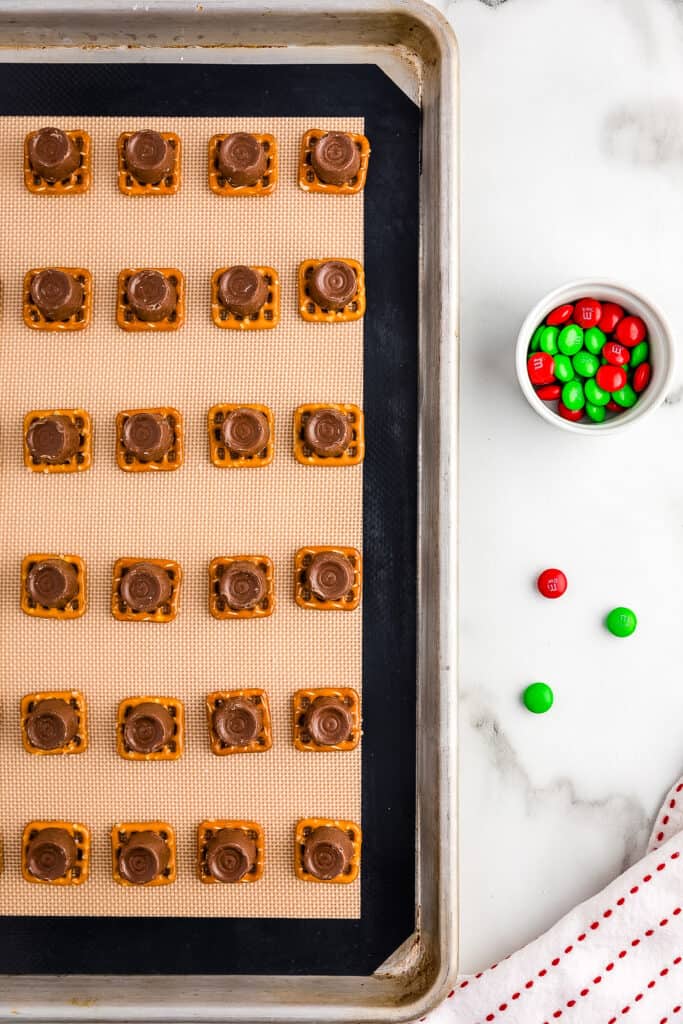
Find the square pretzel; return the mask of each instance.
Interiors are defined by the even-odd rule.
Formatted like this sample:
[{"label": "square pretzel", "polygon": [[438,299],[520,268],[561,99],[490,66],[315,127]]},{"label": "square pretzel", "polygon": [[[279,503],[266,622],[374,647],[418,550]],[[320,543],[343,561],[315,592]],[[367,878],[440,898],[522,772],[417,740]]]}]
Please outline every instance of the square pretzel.
[{"label": "square pretzel", "polygon": [[[116,419],[116,459],[118,467],[126,472],[140,473],[145,472],[174,471],[182,465],[184,454],[184,442],[182,417],[179,411],[171,407],[127,410],[118,413]],[[147,413],[160,415],[166,418],[173,432],[173,445],[160,459],[146,462],[140,460],[126,449],[123,443],[123,431],[127,418],[142,413]]]},{"label": "square pretzel", "polygon": [[[180,565],[176,561],[170,560],[147,558],[120,558],[115,563],[113,573],[113,583],[111,609],[113,617],[120,621],[132,621],[137,622],[144,621],[165,623],[173,621],[177,616],[179,608],[179,595],[182,579],[182,571]],[[121,598],[119,589],[121,580],[127,570],[143,562],[162,568],[168,575],[172,585],[172,590],[168,603],[153,612],[137,612],[129,608]]]},{"label": "square pretzel", "polygon": [[206,853],[207,847],[215,832],[224,829],[239,829],[250,839],[254,842],[256,849],[256,862],[236,884],[257,882],[262,878],[264,867],[264,836],[263,829],[258,823],[244,820],[205,820],[198,825],[197,834],[197,871],[200,882],[208,884],[223,884],[209,873],[206,866]]},{"label": "square pretzel", "polygon": [[[21,728],[22,743],[25,751],[30,754],[41,755],[66,755],[83,753],[88,748],[88,741],[86,703],[84,695],[78,691],[48,691],[27,694],[22,698],[20,706]],[[51,699],[60,699],[66,702],[75,710],[78,717],[77,734],[64,746],[48,750],[36,747],[31,743],[26,729],[26,720],[38,702]]]},{"label": "square pretzel", "polygon": [[[52,410],[35,410],[25,414],[23,426],[23,449],[24,465],[33,472],[40,473],[71,473],[84,471],[90,468],[92,464],[92,427],[90,415],[82,409],[54,409]],[[62,463],[47,464],[33,458],[27,444],[27,436],[30,428],[35,421],[53,415],[68,417],[79,431],[79,447],[75,454]]]},{"label": "square pretzel", "polygon": [[[225,691],[215,691],[207,695],[206,702],[207,719],[211,750],[216,756],[226,756],[234,754],[265,752],[272,748],[272,727],[268,696],[265,690],[258,688],[244,688],[244,689]],[[241,699],[261,707],[263,723],[260,733],[251,741],[247,744],[239,746],[226,745],[218,738],[213,728],[213,712],[220,705],[232,699]]]},{"label": "square pretzel", "polygon": [[29,144],[31,139],[38,132],[31,132],[25,137],[24,148],[24,180],[27,190],[33,194],[50,195],[59,195],[82,194],[89,190],[91,182],[91,141],[90,136],[86,131],[73,130],[64,132],[76,145],[80,152],[80,166],[66,178],[60,181],[50,182],[33,171],[29,157]]},{"label": "square pretzel", "polygon": [[[56,886],[76,886],[85,883],[89,877],[91,838],[89,829],[81,823],[59,821],[31,821],[24,827],[22,835],[22,845],[21,870],[22,876],[26,882]],[[28,850],[29,844],[36,834],[46,829],[62,829],[70,834],[76,845],[76,861],[63,877],[52,880],[38,878],[28,870]]]},{"label": "square pretzel", "polygon": [[[181,701],[173,698],[149,697],[130,698],[119,703],[117,714],[117,753],[124,759],[136,761],[162,761],[177,760],[183,754],[184,736],[184,706]],[[166,745],[161,750],[150,753],[140,753],[129,748],[126,744],[124,734],[124,727],[126,719],[134,708],[147,703],[158,704],[166,708],[174,722],[174,732]]]},{"label": "square pretzel", "polygon": [[[364,425],[364,416],[360,408],[352,404],[324,403],[311,403],[297,407],[294,414],[294,454],[297,461],[304,465],[333,466],[356,465],[363,461],[365,450]],[[352,425],[352,436],[348,447],[341,455],[320,456],[307,446],[304,436],[304,429],[308,420],[314,413],[328,408],[332,408],[346,415]]]},{"label": "square pretzel", "polygon": [[[185,294],[184,275],[176,268],[126,268],[118,273],[116,321],[119,327],[126,331],[148,331],[165,332],[177,330],[183,325],[185,318]],[[176,307],[169,316],[159,321],[144,321],[138,318],[129,305],[127,295],[127,283],[133,275],[144,269],[153,269],[170,279],[176,290]]]},{"label": "square pretzel", "polygon": [[211,280],[211,312],[214,325],[222,329],[241,330],[263,330],[272,329],[278,326],[280,319],[280,294],[279,277],[276,270],[267,266],[251,266],[250,269],[257,271],[263,276],[268,287],[268,295],[264,306],[256,313],[246,316],[234,313],[225,308],[219,299],[218,290],[218,283],[222,275],[230,268],[226,267],[217,269],[213,274]]},{"label": "square pretzel", "polygon": [[357,320],[362,318],[366,310],[366,295],[364,270],[358,261],[346,258],[330,257],[329,260],[345,263],[354,269],[357,277],[357,292],[354,298],[341,310],[323,309],[314,302],[309,293],[308,286],[308,281],[314,268],[327,260],[308,259],[300,264],[298,277],[299,289],[299,309],[301,317],[307,322],[326,323],[348,322]]},{"label": "square pretzel", "polygon": [[173,150],[175,155],[173,167],[170,173],[157,183],[145,183],[138,180],[128,169],[125,160],[125,145],[128,139],[135,133],[131,131],[120,133],[117,143],[118,161],[118,184],[119,190],[122,194],[132,196],[169,195],[175,194],[179,191],[181,182],[181,139],[175,132],[160,132],[161,137],[166,141]]},{"label": "square pretzel", "polygon": [[208,177],[210,190],[217,195],[254,196],[267,195],[273,192],[278,180],[278,151],[277,142],[274,135],[254,133],[254,136],[266,151],[267,165],[263,178],[254,186],[244,185],[233,186],[219,171],[217,160],[217,146],[226,138],[229,132],[212,136],[208,145]]},{"label": "square pretzel", "polygon": [[[123,887],[142,888],[154,887],[171,884],[176,881],[176,837],[173,829],[168,823],[159,821],[149,822],[125,822],[114,825],[111,832],[113,880]],[[170,852],[169,861],[165,871],[158,877],[149,882],[138,884],[130,882],[119,873],[119,855],[124,844],[132,834],[143,831],[152,831],[158,833],[166,842]]]},{"label": "square pretzel", "polygon": [[[361,734],[360,717],[360,699],[358,693],[352,688],[317,688],[298,690],[293,694],[293,702],[294,746],[297,750],[322,752],[331,751],[346,751],[354,749],[358,746]],[[341,701],[348,709],[352,717],[352,726],[351,731],[347,739],[337,744],[331,745],[322,745],[315,742],[306,731],[305,724],[305,714],[312,703],[320,697],[332,697]]]},{"label": "square pretzel", "polygon": [[[272,462],[274,454],[274,419],[272,411],[268,406],[252,403],[223,403],[212,407],[208,414],[208,430],[210,457],[212,464],[220,468],[257,468],[267,466]],[[221,434],[222,425],[228,415],[238,409],[249,409],[262,413],[268,422],[269,432],[269,439],[263,450],[253,455],[246,455],[230,452],[224,443]]]},{"label": "square pretzel", "polygon": [[[88,327],[91,321],[92,307],[92,276],[89,270],[81,268],[57,267],[53,268],[33,268],[25,274],[23,286],[23,320],[25,325],[32,329],[51,332],[60,331],[79,331]],[[30,289],[33,278],[44,269],[57,269],[76,278],[83,287],[83,301],[80,308],[70,317],[65,320],[47,320],[32,300]]]},{"label": "square pretzel", "polygon": [[[241,556],[217,557],[212,560],[209,567],[209,607],[212,616],[217,619],[232,619],[263,618],[272,615],[275,606],[274,583],[274,573],[272,560],[266,556],[256,555],[245,555]],[[266,593],[262,601],[252,609],[231,609],[218,590],[218,581],[227,567],[238,562],[249,562],[259,567],[265,573],[267,588]]]},{"label": "square pretzel", "polygon": [[[86,571],[84,562],[79,556],[55,554],[33,554],[23,557],[21,571],[21,607],[26,615],[43,618],[52,618],[68,620],[78,618],[84,615],[87,607],[86,592]],[[48,608],[38,604],[29,596],[26,586],[27,577],[35,563],[51,559],[59,559],[68,563],[75,569],[78,580],[78,589],[76,595],[63,609],[55,608]]]},{"label": "square pretzel", "polygon": [[[295,599],[298,606],[309,609],[351,611],[358,607],[360,602],[362,585],[362,558],[357,549],[351,547],[333,546],[312,546],[299,549],[296,553],[295,560]],[[351,589],[345,597],[339,601],[320,600],[311,590],[306,578],[306,571],[315,554],[329,552],[345,555],[354,567],[354,581]]]},{"label": "square pretzel", "polygon": [[[307,818],[297,822],[295,833],[295,871],[298,878],[303,881],[327,884],[349,884],[357,879],[359,873],[362,838],[361,828],[353,822],[344,820],[317,818]],[[335,827],[347,833],[352,842],[353,848],[353,854],[347,872],[338,875],[331,879],[320,879],[306,872],[303,865],[303,858],[304,840],[318,827]]]},{"label": "square pretzel", "polygon": [[345,133],[350,136],[360,153],[360,166],[358,172],[351,181],[338,185],[325,183],[317,175],[312,165],[311,154],[316,142],[329,133],[320,129],[312,129],[303,134],[302,139],[298,175],[298,183],[303,192],[342,195],[358,194],[364,187],[366,182],[369,159],[371,151],[369,141],[366,136],[349,132]]}]

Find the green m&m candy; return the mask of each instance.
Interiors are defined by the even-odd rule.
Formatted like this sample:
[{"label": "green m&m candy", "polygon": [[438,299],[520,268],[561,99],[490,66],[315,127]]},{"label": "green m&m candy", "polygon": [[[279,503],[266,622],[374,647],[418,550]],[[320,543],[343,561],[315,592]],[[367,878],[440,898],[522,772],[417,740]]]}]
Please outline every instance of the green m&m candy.
[{"label": "green m&m candy", "polygon": [[579,375],[583,377],[590,378],[596,374],[600,364],[597,357],[586,351],[580,351],[573,357],[572,361],[574,368]]},{"label": "green m&m candy", "polygon": [[607,616],[606,621],[607,628],[613,635],[621,638],[629,636],[635,632],[637,625],[637,618],[634,612],[630,608],[620,606],[611,610]]},{"label": "green m&m candy", "polygon": [[546,326],[543,329],[539,339],[539,346],[541,350],[551,355],[555,355],[558,351],[557,340],[559,331],[557,327],[553,326]]},{"label": "green m&m candy", "polygon": [[638,395],[629,384],[625,384],[623,388],[617,390],[612,393],[612,398],[616,403],[624,408],[630,408],[636,403]]},{"label": "green m&m candy", "polygon": [[629,368],[635,368],[647,360],[649,353],[649,346],[647,342],[643,341],[636,345],[631,351],[631,356],[629,364]]},{"label": "green m&m candy", "polygon": [[584,386],[586,401],[595,406],[604,406],[609,402],[611,394],[598,386],[593,377],[585,382]]},{"label": "green m&m candy", "polygon": [[606,410],[604,406],[600,405],[596,405],[590,402],[587,402],[585,408],[586,413],[591,420],[598,423],[603,422],[606,417]]},{"label": "green m&m candy", "polygon": [[582,384],[576,379],[565,384],[562,390],[562,402],[569,410],[574,411],[582,409],[585,404],[585,398]]},{"label": "green m&m candy", "polygon": [[554,695],[552,689],[546,683],[540,682],[536,682],[529,685],[525,690],[523,696],[523,700],[524,704],[529,711],[535,714],[542,714],[550,710],[554,701]]},{"label": "green m&m candy", "polygon": [[530,351],[538,351],[540,346],[540,338],[545,328],[545,325],[541,324],[535,331],[532,337],[529,348],[530,348]]},{"label": "green m&m candy", "polygon": [[597,355],[601,352],[607,338],[601,329],[597,327],[590,327],[585,331],[584,338],[584,344],[586,349],[593,355]]},{"label": "green m&m candy", "polygon": [[560,352],[568,356],[574,356],[583,346],[584,330],[576,324],[567,324],[560,332],[558,340],[558,345]]},{"label": "green m&m candy", "polygon": [[559,354],[554,357],[554,372],[556,379],[562,383],[566,383],[574,379],[575,375],[573,364],[571,359],[565,355]]}]

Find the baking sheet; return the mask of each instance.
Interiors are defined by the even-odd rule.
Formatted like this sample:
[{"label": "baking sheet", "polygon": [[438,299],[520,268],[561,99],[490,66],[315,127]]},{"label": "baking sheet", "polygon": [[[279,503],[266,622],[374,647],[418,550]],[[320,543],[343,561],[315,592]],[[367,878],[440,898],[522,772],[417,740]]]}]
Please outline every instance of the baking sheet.
[{"label": "baking sheet", "polygon": [[[209,916],[355,918],[360,914],[360,884],[336,886],[300,883],[293,872],[293,829],[298,817],[316,815],[361,820],[360,748],[342,755],[297,753],[291,742],[291,693],[304,685],[361,687],[362,611],[340,614],[308,612],[293,604],[293,555],[304,544],[343,544],[362,548],[362,466],[331,470],[300,466],[291,455],[292,412],[303,401],[363,402],[363,324],[304,324],[296,310],[296,269],[306,257],[343,256],[363,260],[363,197],[308,197],[295,186],[299,138],[309,126],[363,132],[363,118],[53,118],[49,122],[92,132],[95,181],[90,194],[62,199],[31,196],[20,175],[23,136],[42,119],[3,118],[6,145],[0,157],[0,204],[7,241],[0,254],[2,301],[0,348],[4,385],[0,425],[0,513],[4,529],[0,627],[2,710],[0,721],[0,793],[5,870],[0,878],[0,913],[11,915]],[[91,879],[79,889],[28,885],[19,876],[20,834],[28,819],[67,818],[87,823],[94,833]],[[94,274],[94,316],[88,331],[55,337],[28,330],[21,322],[21,283],[26,269],[48,265],[85,266]],[[112,562],[121,556],[177,558],[185,572],[179,617],[169,625],[115,623],[109,612]],[[280,182],[270,198],[218,198],[208,190],[206,145],[212,133],[235,130],[271,131],[280,145]],[[114,321],[117,272],[127,266],[177,266],[187,277],[187,324],[178,332],[150,335],[120,332]],[[217,330],[211,323],[209,299],[212,270],[239,262],[274,265],[281,277],[282,319],[276,331],[248,333]],[[94,423],[94,466],[83,474],[58,476],[29,473],[22,464],[21,422],[30,408],[83,407]],[[146,694],[178,697],[186,703],[186,752],[178,762],[142,764],[123,761],[115,754],[115,717],[119,699]],[[185,416],[185,465],[175,473],[125,474],[114,463],[114,417],[122,408],[173,405]],[[263,880],[254,885],[204,886],[195,877],[195,828],[202,818],[250,818],[265,828],[266,868]],[[75,623],[30,619],[19,611],[19,567],[22,556],[33,551],[77,553],[88,565],[89,611]],[[18,706],[24,692],[80,688],[88,700],[90,747],[84,755],[32,759],[21,747]],[[179,878],[173,886],[149,889],[120,888],[112,881],[109,829],[116,820],[166,819],[177,830]],[[183,185],[178,196],[132,199],[119,194],[116,183],[116,139],[121,131],[139,127],[177,131],[183,142]],[[214,758],[209,750],[203,699],[208,691],[261,685],[270,694],[275,746],[266,754]],[[218,470],[209,463],[206,412],[220,401],[264,402],[275,412],[275,461],[263,470]],[[213,556],[250,553],[269,555],[275,563],[276,612],[264,621],[217,622],[208,615],[208,563]]]}]

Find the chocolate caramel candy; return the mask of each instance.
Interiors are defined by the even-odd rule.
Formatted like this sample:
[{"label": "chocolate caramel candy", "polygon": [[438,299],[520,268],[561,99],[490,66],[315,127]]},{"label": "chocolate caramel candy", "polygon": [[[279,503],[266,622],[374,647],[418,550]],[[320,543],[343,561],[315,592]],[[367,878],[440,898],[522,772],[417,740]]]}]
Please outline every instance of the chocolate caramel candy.
[{"label": "chocolate caramel candy", "polygon": [[119,593],[122,600],[133,612],[154,612],[168,602],[172,593],[172,585],[168,575],[163,568],[152,563],[140,562],[130,567],[121,578],[119,586]]},{"label": "chocolate caramel candy", "polygon": [[176,307],[177,293],[175,286],[165,275],[156,270],[141,270],[131,276],[127,283],[126,290],[128,304],[138,319],[147,322],[158,322],[169,317]]},{"label": "chocolate caramel candy", "polygon": [[218,297],[221,304],[229,311],[240,316],[249,316],[258,312],[266,302],[268,295],[268,286],[262,274],[252,268],[240,265],[231,268],[222,274],[218,282]]},{"label": "chocolate caramel candy", "polygon": [[331,132],[320,138],[313,148],[311,154],[311,164],[318,178],[325,183],[335,185],[341,185],[350,182],[358,173],[360,166],[360,153],[353,139],[348,133],[338,132]]},{"label": "chocolate caramel candy", "polygon": [[304,715],[304,726],[310,737],[315,743],[324,746],[334,746],[347,740],[352,730],[352,716],[350,711],[342,701],[335,697],[318,697],[311,704]]},{"label": "chocolate caramel candy", "polygon": [[170,849],[165,840],[156,832],[149,830],[142,830],[131,834],[121,848],[118,857],[118,867],[120,875],[130,883],[141,885],[151,882],[162,875],[167,868],[170,858]]},{"label": "chocolate caramel candy", "polygon": [[64,828],[45,828],[38,831],[29,842],[26,851],[26,870],[35,877],[45,881],[54,881],[65,876],[74,865],[77,858],[77,847],[72,835]]},{"label": "chocolate caramel candy", "polygon": [[314,267],[307,282],[310,296],[317,305],[322,309],[342,310],[356,297],[358,284],[355,269],[343,261],[333,260],[322,262]]},{"label": "chocolate caramel candy", "polygon": [[63,130],[53,127],[45,127],[35,132],[30,138],[28,144],[28,154],[30,167],[34,174],[43,178],[49,182],[54,182],[66,179],[79,167],[81,158],[78,148],[72,139]]},{"label": "chocolate caramel candy", "polygon": [[31,600],[45,608],[63,609],[71,602],[78,592],[78,578],[76,570],[73,565],[63,559],[56,558],[41,561],[34,563],[26,578],[26,590]]},{"label": "chocolate caramel candy", "polygon": [[321,880],[331,880],[344,873],[352,861],[353,855],[353,845],[348,835],[343,831],[335,826],[319,826],[304,840],[303,859],[303,867],[306,872]]},{"label": "chocolate caramel candy", "polygon": [[317,410],[307,419],[304,429],[304,442],[316,455],[333,457],[343,454],[348,448],[352,439],[352,427],[348,416],[340,410],[331,407]]},{"label": "chocolate caramel candy", "polygon": [[25,723],[26,735],[31,746],[41,750],[53,750],[65,747],[74,739],[78,730],[78,715],[75,709],[66,701],[60,698],[47,698],[37,702],[27,717]]},{"label": "chocolate caramel candy", "polygon": [[175,160],[175,153],[173,148],[158,131],[144,130],[133,133],[126,141],[124,148],[124,159],[127,170],[140,182],[144,184],[156,184],[173,171]]},{"label": "chocolate caramel candy", "polygon": [[72,275],[59,269],[51,268],[40,271],[33,276],[30,286],[30,295],[32,301],[47,321],[59,321],[66,320],[78,312],[83,303],[84,297],[83,285]]},{"label": "chocolate caramel candy", "polygon": [[128,715],[123,726],[123,739],[127,748],[137,753],[146,754],[155,753],[167,745],[174,733],[174,721],[167,708],[163,705],[153,702],[145,702],[134,707]]},{"label": "chocolate caramel candy", "polygon": [[227,746],[246,746],[257,738],[263,727],[263,714],[260,706],[252,703],[242,698],[231,698],[216,706],[212,715],[212,727],[219,740]]},{"label": "chocolate caramel candy", "polygon": [[30,426],[26,435],[26,444],[33,459],[37,462],[53,465],[65,463],[76,454],[80,446],[80,431],[69,417],[58,414],[52,414],[36,420]]},{"label": "chocolate caramel candy", "polygon": [[307,577],[310,588],[317,597],[325,601],[341,601],[352,588],[354,581],[354,569],[348,558],[341,553],[330,551],[316,553],[307,569]]},{"label": "chocolate caramel candy", "polygon": [[141,412],[131,415],[124,422],[121,433],[121,439],[126,451],[132,455],[139,461],[144,463],[161,459],[171,449],[174,439],[173,430],[167,418],[161,414]]},{"label": "chocolate caramel candy", "polygon": [[252,609],[263,600],[267,591],[267,582],[266,575],[260,567],[252,562],[245,561],[231,563],[224,570],[218,581],[218,591],[221,597],[226,601],[230,608],[236,611]]},{"label": "chocolate caramel candy", "polygon": [[257,410],[244,407],[236,409],[227,415],[222,425],[221,433],[224,444],[230,451],[238,455],[247,456],[256,455],[266,447],[270,438],[270,429],[267,418],[264,414]]},{"label": "chocolate caramel candy", "polygon": [[225,828],[217,831],[207,845],[205,858],[207,871],[212,877],[221,882],[228,883],[239,882],[255,863],[257,854],[256,845],[242,829]]},{"label": "chocolate caramel candy", "polygon": [[234,133],[229,135],[218,144],[217,151],[217,162],[219,171],[232,186],[255,186],[265,173],[267,168],[267,157],[264,147],[254,135],[247,133]]}]

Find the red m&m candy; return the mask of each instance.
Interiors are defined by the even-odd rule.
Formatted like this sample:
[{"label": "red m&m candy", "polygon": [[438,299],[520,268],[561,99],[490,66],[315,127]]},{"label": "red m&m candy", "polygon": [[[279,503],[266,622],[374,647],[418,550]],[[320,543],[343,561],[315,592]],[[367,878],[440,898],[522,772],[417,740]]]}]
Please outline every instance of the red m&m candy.
[{"label": "red m&m candy", "polygon": [[628,362],[630,358],[630,350],[617,342],[609,341],[602,347],[602,354],[610,364],[614,365],[621,366]]},{"label": "red m&m candy", "polygon": [[601,305],[597,300],[589,298],[584,298],[575,304],[573,318],[577,324],[586,329],[590,327],[596,326],[600,323],[602,311]]},{"label": "red m&m candy", "polygon": [[613,303],[603,303],[600,322],[600,326],[605,334],[609,334],[613,332],[617,324],[624,317],[624,312],[622,308]]},{"label": "red m&m candy", "polygon": [[649,363],[643,363],[637,367],[633,375],[632,382],[632,386],[635,392],[639,393],[645,390],[649,383],[651,375],[651,367]]},{"label": "red m&m candy", "polygon": [[551,311],[546,318],[546,323],[549,325],[560,325],[566,323],[570,318],[574,310],[574,306],[570,304],[564,304]]},{"label": "red m&m candy", "polygon": [[576,422],[580,421],[583,417],[583,408],[572,410],[568,408],[560,401],[558,404],[558,414],[563,418],[569,421]]},{"label": "red m&m candy", "polygon": [[617,340],[628,347],[632,347],[642,341],[646,336],[646,327],[642,319],[636,316],[627,316],[618,323],[614,332]]},{"label": "red m&m candy", "polygon": [[608,410],[614,412],[621,412],[620,406],[613,400],[607,402],[605,408]]},{"label": "red m&m candy", "polygon": [[538,352],[531,355],[528,359],[527,365],[529,378],[534,385],[542,385],[549,384],[554,382],[554,361],[552,356],[544,352]]},{"label": "red m&m candy", "polygon": [[549,384],[537,388],[536,391],[537,395],[544,401],[551,401],[559,398],[561,393],[562,388],[560,384]]},{"label": "red m&m candy", "polygon": [[608,392],[612,393],[619,390],[624,387],[627,382],[627,374],[623,367],[606,364],[599,368],[596,375],[596,381],[599,387]]},{"label": "red m&m candy", "polygon": [[537,586],[540,593],[545,597],[551,599],[555,599],[561,597],[565,592],[567,588],[567,579],[565,575],[561,570],[555,568],[551,568],[543,571],[539,576],[537,582]]}]

